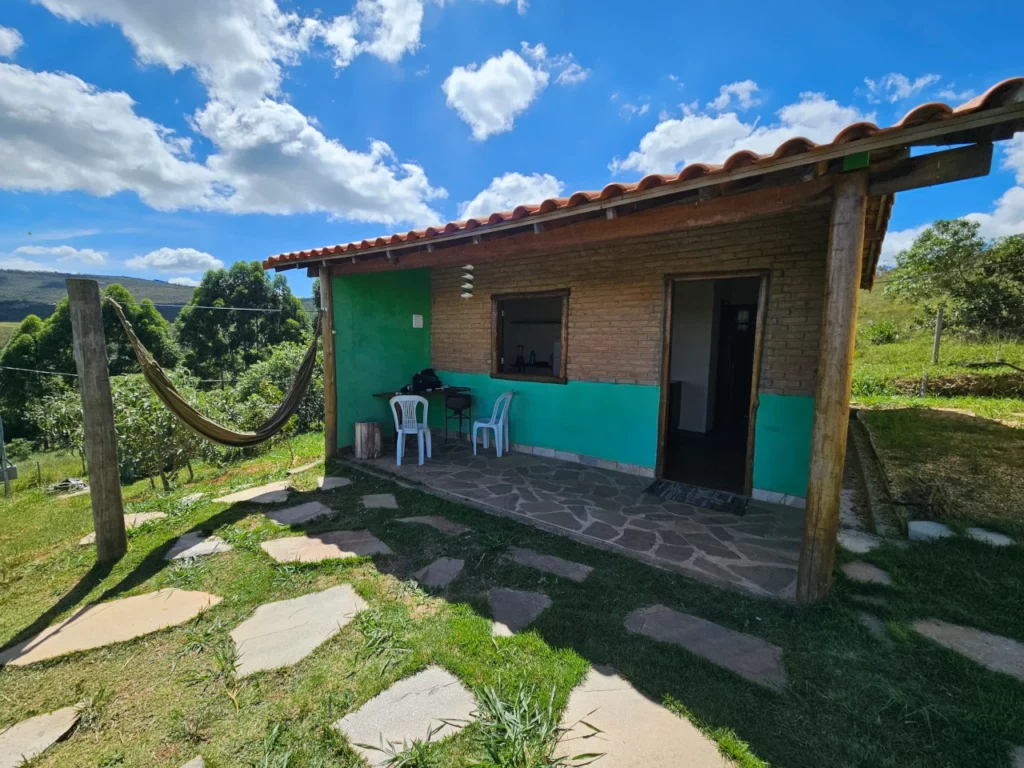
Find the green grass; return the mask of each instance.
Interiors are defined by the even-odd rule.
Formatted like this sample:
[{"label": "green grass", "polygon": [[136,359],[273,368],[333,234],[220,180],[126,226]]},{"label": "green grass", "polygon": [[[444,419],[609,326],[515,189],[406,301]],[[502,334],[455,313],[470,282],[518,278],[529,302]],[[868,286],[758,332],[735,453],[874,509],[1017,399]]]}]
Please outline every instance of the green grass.
[{"label": "green grass", "polygon": [[8,340],[16,330],[20,324],[20,322],[16,322],[0,321],[0,351],[5,346]]},{"label": "green grass", "polygon": [[[261,541],[289,534],[267,522],[254,505],[214,505],[213,494],[284,476],[288,452],[282,449],[226,470],[199,467],[196,482],[165,495],[142,482],[124,490],[131,511],[163,510],[170,516],[129,533],[129,555],[109,571],[93,567],[94,548],[78,548],[77,539],[91,527],[88,497],[56,503],[19,481],[15,500],[0,501],[0,557],[6,565],[0,595],[0,643],[7,643],[66,615],[77,606],[172,586],[210,591],[226,599],[191,623],[117,645],[0,672],[0,726],[83,699],[89,706],[78,730],[32,766],[176,766],[201,753],[212,768],[235,766],[342,767],[360,764],[331,724],[395,682],[430,664],[441,664],[474,689],[500,690],[502,702],[527,720],[549,704],[558,712],[591,663],[615,667],[644,693],[697,724],[742,766],[1009,766],[1009,745],[1024,743],[1024,684],[988,671],[909,632],[908,621],[926,616],[964,623],[1024,641],[1020,595],[1024,589],[1024,547],[993,550],[965,539],[902,549],[886,547],[865,557],[894,575],[883,614],[891,636],[881,644],[859,625],[853,595],[880,593],[840,579],[826,604],[804,609],[745,597],[347,469],[352,485],[327,493],[314,492],[316,471],[296,476],[295,502],[319,498],[336,511],[306,529],[369,529],[396,552],[392,557],[278,566],[258,547]],[[344,583],[352,584],[371,609],[294,667],[235,680],[228,633],[259,605]],[[765,639],[782,647],[790,685],[782,695],[763,689],[680,649],[625,632],[623,621],[629,611],[658,602]],[[495,586],[546,591],[554,603],[528,631],[507,639],[491,638],[485,591]],[[528,547],[591,565],[597,570],[580,585],[506,562],[496,556],[507,546]],[[490,731],[473,725],[408,763],[457,768],[485,758]],[[192,564],[167,565],[161,555],[177,535],[195,529],[217,532],[235,544],[234,551]],[[465,559],[465,569],[445,593],[431,595],[410,584],[409,575],[441,555]],[[395,520],[407,515],[440,514],[473,530],[459,538]],[[400,510],[363,510],[362,494],[394,492]],[[298,438],[296,464],[314,459],[322,440],[315,435]],[[187,508],[178,499],[198,489],[210,495]],[[516,704],[520,689],[533,698],[533,711]]]}]

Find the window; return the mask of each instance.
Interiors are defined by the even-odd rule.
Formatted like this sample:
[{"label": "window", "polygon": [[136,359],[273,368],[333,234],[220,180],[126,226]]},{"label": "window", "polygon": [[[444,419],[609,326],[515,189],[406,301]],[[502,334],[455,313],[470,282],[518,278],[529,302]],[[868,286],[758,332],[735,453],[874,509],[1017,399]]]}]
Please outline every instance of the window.
[{"label": "window", "polygon": [[569,290],[540,293],[500,295],[492,298],[492,377],[566,383],[566,346]]}]

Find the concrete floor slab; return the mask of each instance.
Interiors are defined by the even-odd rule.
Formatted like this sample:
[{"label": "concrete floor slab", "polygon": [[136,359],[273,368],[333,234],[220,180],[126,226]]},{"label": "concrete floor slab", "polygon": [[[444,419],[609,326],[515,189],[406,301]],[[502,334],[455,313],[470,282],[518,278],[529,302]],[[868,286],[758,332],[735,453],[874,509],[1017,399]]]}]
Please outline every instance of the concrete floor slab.
[{"label": "concrete floor slab", "polygon": [[438,588],[444,588],[460,574],[464,566],[464,560],[444,557],[431,563],[427,566],[413,574],[413,578],[423,586]]},{"label": "concrete floor slab", "polygon": [[318,501],[311,501],[288,508],[277,510],[269,510],[264,512],[265,516],[273,522],[283,526],[301,524],[325,515],[333,513],[334,510]]},{"label": "concrete floor slab", "polygon": [[625,624],[627,630],[663,642],[672,643],[758,684],[780,691],[786,686],[786,673],[782,661],[782,649],[754,636],[732,630],[701,618],[673,610],[663,605],[653,605],[633,612],[626,617]]},{"label": "concrete floor slab", "polygon": [[[158,512],[152,512],[150,513],[136,513],[128,514],[124,516],[126,530],[131,530],[140,526],[149,521],[167,517],[166,513]],[[79,542],[80,547],[95,543],[95,531],[93,531],[83,537]]]},{"label": "concrete floor slab", "polygon": [[0,768],[16,768],[38,756],[66,735],[78,721],[80,714],[78,706],[70,706],[50,713],[32,717],[0,730]]},{"label": "concrete floor slab", "polygon": [[459,535],[472,531],[469,527],[453,522],[442,516],[431,515],[429,516],[417,516],[397,519],[400,522],[426,525],[448,535]]},{"label": "concrete floor slab", "polygon": [[0,653],[0,665],[23,666],[42,660],[125,641],[188,621],[204,610],[221,602],[221,597],[203,592],[168,588],[149,593],[88,606],[77,610],[69,618],[49,627],[34,637]]},{"label": "concrete floor slab", "polygon": [[570,756],[589,753],[604,754],[594,763],[605,768],[650,768],[654,766],[684,766],[688,768],[728,768],[732,764],[719,753],[716,743],[704,735],[686,719],[678,717],[639,692],[626,680],[610,668],[594,667],[580,686],[572,691],[560,724],[566,731],[559,744],[556,756]]},{"label": "concrete floor slab", "polygon": [[204,537],[201,532],[190,532],[179,537],[165,555],[166,560],[176,560],[193,558],[218,554],[230,551],[234,548],[218,536],[213,535]]},{"label": "concrete floor slab", "polygon": [[915,621],[911,627],[920,634],[930,639],[943,647],[956,652],[995,672],[1004,673],[1024,682],[1024,644],[1008,638],[976,629],[957,625],[933,619]]},{"label": "concrete floor slab", "polygon": [[432,741],[440,741],[460,730],[454,723],[471,721],[476,704],[474,697],[456,677],[441,667],[431,666],[413,676],[400,681],[335,723],[334,727],[343,733],[353,747],[372,766],[382,766],[387,760],[385,753],[358,745],[376,746],[390,743],[400,749],[403,742],[426,738],[427,734],[436,728]]},{"label": "concrete floor slab", "polygon": [[241,623],[231,633],[237,652],[236,675],[243,677],[260,671],[293,665],[303,659],[354,619],[367,605],[350,585],[345,584],[289,600],[270,603],[259,606],[250,618]]},{"label": "concrete floor slab", "polygon": [[270,503],[282,503],[287,501],[291,486],[288,480],[274,482],[260,486],[244,489],[228,495],[214,499],[214,502],[232,504],[239,503],[253,503],[257,504]]},{"label": "concrete floor slab", "polygon": [[398,509],[398,504],[393,494],[370,494],[362,497],[363,504],[366,509]]},{"label": "concrete floor slab", "polygon": [[289,537],[263,542],[260,547],[278,562],[318,562],[331,559],[341,559],[378,554],[392,554],[392,550],[368,531],[364,530],[355,531],[332,531],[304,536]]},{"label": "concrete floor slab", "polygon": [[488,593],[488,600],[493,618],[492,635],[504,637],[509,637],[527,627],[545,610],[552,604],[551,599],[542,593],[501,588],[492,588]]},{"label": "concrete floor slab", "polygon": [[529,549],[513,548],[506,553],[507,557],[518,564],[578,582],[582,582],[594,571],[592,567],[550,555],[546,555]]},{"label": "concrete floor slab", "polygon": [[332,490],[350,485],[351,481],[349,478],[333,476],[328,476],[324,477],[318,477],[318,489],[322,491],[327,491]]}]

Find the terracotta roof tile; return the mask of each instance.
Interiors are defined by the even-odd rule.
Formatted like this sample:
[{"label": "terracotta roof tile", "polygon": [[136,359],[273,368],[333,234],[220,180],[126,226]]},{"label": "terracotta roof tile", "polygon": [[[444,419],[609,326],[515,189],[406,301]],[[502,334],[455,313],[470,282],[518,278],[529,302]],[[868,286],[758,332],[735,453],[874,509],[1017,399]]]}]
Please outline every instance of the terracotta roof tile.
[{"label": "terracotta roof tile", "polygon": [[[828,144],[819,145],[803,137],[794,137],[782,143],[770,154],[760,155],[748,150],[736,151],[721,165],[695,163],[684,166],[678,174],[651,174],[634,183],[612,182],[599,191],[578,191],[568,197],[550,198],[538,204],[516,206],[512,211],[496,212],[485,218],[474,218],[378,238],[355,243],[281,254],[266,259],[262,264],[265,269],[295,264],[328,256],[405,243],[524,219],[534,215],[572,208],[592,202],[622,197],[663,186],[736,170],[772,160],[799,155],[820,147],[838,146],[879,134],[931,123],[938,123],[950,117],[999,107],[1012,102],[1024,100],[1024,76],[1005,80],[991,87],[982,94],[955,108],[940,102],[929,102],[914,107],[896,124],[883,128],[869,122],[858,122],[843,128]],[[883,215],[887,221],[892,202],[891,195]]]}]

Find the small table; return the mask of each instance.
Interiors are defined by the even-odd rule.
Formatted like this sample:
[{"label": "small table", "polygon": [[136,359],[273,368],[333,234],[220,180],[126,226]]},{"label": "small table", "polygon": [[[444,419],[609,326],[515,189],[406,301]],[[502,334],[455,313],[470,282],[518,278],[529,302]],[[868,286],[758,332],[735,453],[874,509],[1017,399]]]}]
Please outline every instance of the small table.
[{"label": "small table", "polygon": [[[458,393],[470,393],[470,387],[450,386],[443,387],[417,392],[388,392],[374,393],[372,397],[376,398],[389,400],[394,397],[402,395],[410,395],[423,397],[429,400],[440,396],[445,397],[448,395]],[[402,414],[400,409],[394,409],[400,425],[402,422]]]}]

